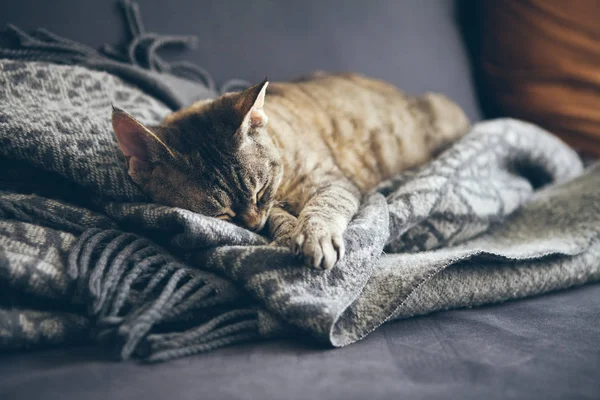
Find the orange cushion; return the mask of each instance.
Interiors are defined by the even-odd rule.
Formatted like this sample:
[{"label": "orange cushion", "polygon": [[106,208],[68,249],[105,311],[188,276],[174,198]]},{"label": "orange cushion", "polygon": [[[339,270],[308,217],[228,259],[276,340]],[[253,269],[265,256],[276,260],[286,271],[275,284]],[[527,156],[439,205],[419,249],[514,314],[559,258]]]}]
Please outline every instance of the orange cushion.
[{"label": "orange cushion", "polygon": [[482,6],[481,57],[484,79],[496,105],[507,115],[537,123],[560,136],[567,142],[584,153],[600,155],[600,0],[487,0]]}]

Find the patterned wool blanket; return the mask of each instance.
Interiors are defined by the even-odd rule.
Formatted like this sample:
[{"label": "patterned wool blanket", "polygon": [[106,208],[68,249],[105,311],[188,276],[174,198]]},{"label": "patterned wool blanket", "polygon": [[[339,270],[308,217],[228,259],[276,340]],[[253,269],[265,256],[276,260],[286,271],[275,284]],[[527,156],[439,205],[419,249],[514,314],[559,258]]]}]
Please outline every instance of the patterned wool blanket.
[{"label": "patterned wool blanket", "polygon": [[12,349],[93,340],[113,346],[121,358],[135,356],[148,361],[160,361],[256,338],[306,335],[333,346],[345,346],[365,337],[384,322],[456,307],[469,307],[539,294],[600,279],[600,165],[584,171],[579,156],[554,136],[531,124],[507,119],[478,123],[467,136],[424,167],[401,174],[365,197],[360,210],[345,233],[346,257],[331,270],[323,272],[304,267],[288,249],[268,246],[265,238],[228,223],[180,209],[150,203],[129,178],[110,126],[111,102],[146,123],[157,123],[170,111],[165,105],[112,75],[79,67],[33,62],[0,60],[0,349]]}]

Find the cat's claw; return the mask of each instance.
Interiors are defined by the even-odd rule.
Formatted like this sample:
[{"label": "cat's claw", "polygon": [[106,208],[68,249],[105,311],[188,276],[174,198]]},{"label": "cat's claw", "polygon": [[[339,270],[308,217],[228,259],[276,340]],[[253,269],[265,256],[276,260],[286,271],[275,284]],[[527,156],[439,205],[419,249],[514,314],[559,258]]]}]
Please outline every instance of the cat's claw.
[{"label": "cat's claw", "polygon": [[306,264],[316,269],[327,270],[332,268],[344,255],[344,245],[342,235],[337,232],[330,232],[324,229],[304,229],[292,242],[291,250],[304,258]]}]

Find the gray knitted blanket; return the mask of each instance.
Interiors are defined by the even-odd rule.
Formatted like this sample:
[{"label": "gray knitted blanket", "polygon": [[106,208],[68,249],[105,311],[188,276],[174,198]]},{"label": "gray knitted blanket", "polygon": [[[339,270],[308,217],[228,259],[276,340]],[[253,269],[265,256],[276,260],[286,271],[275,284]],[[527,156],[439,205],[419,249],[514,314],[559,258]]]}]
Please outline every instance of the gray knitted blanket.
[{"label": "gray knitted blanket", "polygon": [[429,164],[399,176],[365,196],[362,207],[345,234],[347,255],[332,271],[320,272],[303,266],[286,248],[269,247],[265,238],[225,222],[178,209],[149,203],[130,179],[110,128],[111,102],[147,123],[157,123],[169,110],[161,103],[109,74],[71,66],[0,60],[0,349],[17,349],[94,340],[112,347],[122,359],[134,356],[147,361],[161,361],[247,340],[277,336],[309,336],[332,346],[344,346],[361,339],[386,321],[457,307],[468,307],[540,294],[600,279],[600,165],[584,171],[578,156],[554,136],[532,125],[514,120],[497,120],[476,124],[467,136]]}]

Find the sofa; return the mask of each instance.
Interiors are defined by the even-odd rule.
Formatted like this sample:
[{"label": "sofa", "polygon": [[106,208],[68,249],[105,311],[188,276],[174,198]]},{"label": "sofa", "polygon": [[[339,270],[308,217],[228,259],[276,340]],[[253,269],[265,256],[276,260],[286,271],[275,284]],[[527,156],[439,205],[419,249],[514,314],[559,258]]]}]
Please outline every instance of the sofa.
[{"label": "sofa", "polygon": [[[395,398],[478,399],[592,399],[600,397],[600,284],[591,285],[517,301],[471,309],[455,310],[389,323],[362,341],[339,350],[320,347],[300,336],[293,340],[273,340],[239,345],[156,365],[145,365],[134,361],[116,362],[106,349],[93,344],[0,354],[0,398],[5,399],[233,399],[391,399]],[[147,31],[198,35],[196,49],[183,55],[166,51],[165,59],[185,58],[207,69],[219,85],[233,78],[256,82],[267,76],[273,81],[289,79],[313,70],[356,71],[389,81],[412,94],[431,91],[443,92],[462,106],[473,121],[485,119],[480,107],[482,95],[475,83],[477,65],[469,50],[477,35],[477,8],[469,1],[436,0],[326,1],[280,2],[265,0],[243,1],[144,0],[141,4]],[[1,23],[12,23],[26,30],[43,27],[54,33],[94,47],[124,41],[127,36],[118,7],[111,2],[64,0],[49,3],[32,0],[0,4]]]}]

